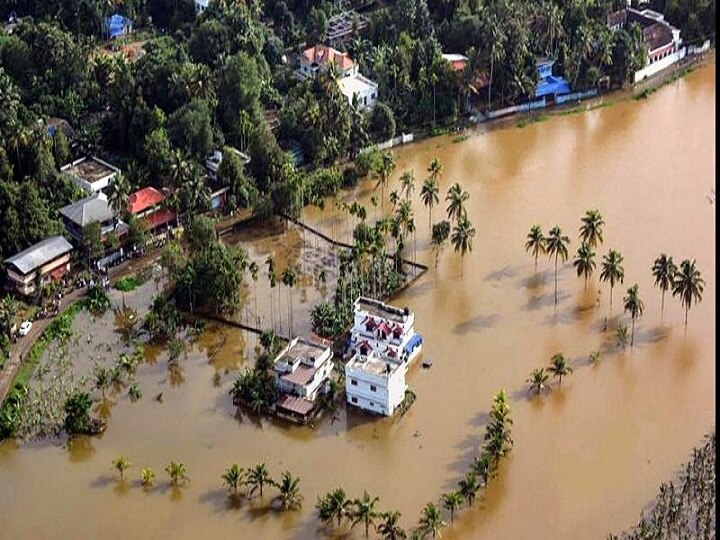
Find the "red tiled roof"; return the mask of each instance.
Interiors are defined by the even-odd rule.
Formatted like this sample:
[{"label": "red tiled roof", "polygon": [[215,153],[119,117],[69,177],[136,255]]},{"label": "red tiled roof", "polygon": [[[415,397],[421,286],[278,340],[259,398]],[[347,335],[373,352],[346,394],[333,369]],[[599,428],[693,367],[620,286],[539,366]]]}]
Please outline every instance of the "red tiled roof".
[{"label": "red tiled roof", "polygon": [[384,320],[377,328],[377,329],[381,331],[385,334],[389,334],[391,331],[391,330],[388,326]]},{"label": "red tiled roof", "polygon": [[144,217],[148,225],[151,230],[157,227],[168,223],[175,219],[175,214],[171,210],[165,209],[160,209]]},{"label": "red tiled roof", "polygon": [[290,383],[300,385],[304,385],[311,381],[317,370],[313,367],[309,367],[301,365],[294,371],[282,376],[281,379]]},{"label": "red tiled roof", "polygon": [[276,404],[277,407],[303,416],[307,415],[312,410],[314,403],[304,398],[292,396],[285,394],[280,397]]},{"label": "red tiled roof", "polygon": [[332,63],[336,64],[339,69],[344,70],[352,68],[355,64],[346,53],[342,53],[330,47],[323,45],[317,45],[304,51],[303,56],[307,62],[316,64],[320,66],[325,66]]},{"label": "red tiled roof", "polygon": [[157,205],[163,201],[165,197],[160,191],[152,187],[146,187],[130,195],[127,207],[129,212],[133,214],[137,214],[142,211]]}]

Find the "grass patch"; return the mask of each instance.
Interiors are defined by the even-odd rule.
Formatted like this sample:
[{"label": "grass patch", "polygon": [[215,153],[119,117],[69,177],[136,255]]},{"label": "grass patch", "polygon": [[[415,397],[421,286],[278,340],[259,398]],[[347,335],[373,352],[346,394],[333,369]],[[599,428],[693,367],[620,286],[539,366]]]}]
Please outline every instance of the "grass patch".
[{"label": "grass patch", "polygon": [[12,387],[19,383],[27,385],[33,374],[43,354],[51,342],[57,339],[64,340],[69,338],[71,333],[71,326],[74,319],[78,312],[84,309],[87,300],[83,299],[74,303],[62,314],[58,316],[48,325],[40,336],[33,345],[27,355],[22,361],[13,381]]},{"label": "grass patch", "polygon": [[151,277],[151,273],[150,269],[145,269],[134,275],[125,276],[117,280],[114,285],[114,288],[122,292],[128,292],[133,290],[146,282]]},{"label": "grass patch", "polygon": [[517,122],[517,127],[522,128],[528,125],[545,121],[550,117],[546,113],[541,115],[524,118]]},{"label": "grass patch", "polygon": [[452,141],[454,143],[458,143],[466,140],[470,138],[470,135],[468,134],[463,134],[453,138]]},{"label": "grass patch", "polygon": [[614,104],[613,101],[608,100],[588,107],[584,107],[580,106],[570,109],[558,112],[557,115],[562,116],[570,115],[579,113],[592,111],[598,109],[606,107]]}]

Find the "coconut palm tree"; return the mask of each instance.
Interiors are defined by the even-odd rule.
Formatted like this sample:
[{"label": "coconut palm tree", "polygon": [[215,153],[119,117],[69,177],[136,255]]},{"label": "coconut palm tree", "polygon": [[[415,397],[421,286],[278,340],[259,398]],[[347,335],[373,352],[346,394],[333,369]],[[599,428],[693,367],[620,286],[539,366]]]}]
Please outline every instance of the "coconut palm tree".
[{"label": "coconut palm tree", "polygon": [[583,218],[581,218],[582,224],[579,230],[581,242],[587,243],[591,247],[595,247],[603,242],[602,230],[605,223],[601,215],[598,210],[594,209],[595,210],[588,210]]},{"label": "coconut palm tree", "polygon": [[455,511],[461,507],[463,500],[463,495],[458,491],[451,491],[442,495],[442,503],[445,509],[450,512],[451,520],[451,525],[454,521],[454,515]]},{"label": "coconut palm tree", "polygon": [[300,481],[299,477],[294,477],[288,470],[282,473],[280,482],[273,484],[278,488],[279,492],[278,498],[281,504],[281,510],[295,510],[300,508],[302,503],[302,497],[298,485]]},{"label": "coconut palm tree", "polygon": [[585,284],[585,291],[587,288],[587,283],[588,279],[592,274],[596,266],[595,259],[594,261],[595,254],[590,245],[583,240],[580,247],[579,247],[573,263],[576,269],[578,277],[584,274]]},{"label": "coconut palm tree", "polygon": [[253,283],[253,287],[254,291],[253,293],[255,306],[255,325],[259,327],[259,320],[257,300],[257,283],[259,275],[259,265],[255,261],[251,261],[248,267]]},{"label": "coconut palm tree", "polygon": [[527,236],[527,240],[525,244],[526,252],[530,252],[534,256],[535,264],[535,268],[537,271],[538,257],[539,253],[545,253],[545,239],[540,226],[536,224],[532,226],[530,231]]},{"label": "coconut palm tree", "polygon": [[674,277],[677,272],[677,267],[674,262],[672,256],[668,256],[664,253],[655,259],[652,268],[652,274],[655,279],[655,286],[660,287],[662,291],[661,310],[661,315],[664,311],[664,299],[666,291],[670,289],[673,285],[673,281]]},{"label": "coconut palm tree", "polygon": [[545,250],[549,255],[550,259],[554,257],[555,263],[555,304],[557,304],[557,263],[559,257],[564,263],[568,258],[568,251],[567,247],[570,241],[568,236],[562,234],[561,230],[557,225],[550,230],[545,242]]},{"label": "coconut palm tree", "polygon": [[438,182],[434,177],[430,177],[425,180],[421,189],[420,196],[424,205],[428,208],[429,214],[429,229],[431,228],[432,220],[432,209],[434,205],[439,203],[439,191]]},{"label": "coconut palm tree", "polygon": [[397,191],[393,190],[394,191],[391,191],[389,195],[389,199],[393,209],[395,209],[398,204],[400,201],[400,196]]},{"label": "coconut palm tree", "polygon": [[382,520],[376,527],[376,531],[383,540],[403,540],[407,538],[407,534],[406,533],[399,524],[399,520],[402,514],[398,511],[388,511],[382,512],[379,516]]},{"label": "coconut palm tree", "polygon": [[474,501],[481,486],[478,482],[477,476],[474,471],[469,471],[466,475],[464,479],[460,480],[458,484],[459,491],[463,498],[463,499],[467,501],[469,506],[472,506]]},{"label": "coconut palm tree", "polygon": [[154,482],[155,475],[154,471],[150,468],[142,468],[141,471],[141,483],[143,487],[151,487]]},{"label": "coconut palm tree", "polygon": [[537,394],[549,387],[546,385],[550,375],[546,373],[544,368],[540,368],[538,369],[533,369],[529,377],[526,382],[530,383],[530,391],[533,391]]},{"label": "coconut palm tree", "polygon": [[411,170],[407,170],[400,175],[400,180],[401,186],[400,191],[404,196],[406,200],[409,200],[415,188],[415,173]]},{"label": "coconut palm tree", "polygon": [[627,296],[623,298],[624,310],[630,314],[632,320],[631,331],[631,347],[633,346],[634,340],[634,330],[636,317],[637,318],[642,315],[644,308],[644,303],[640,300],[638,292],[639,288],[637,283],[627,290]]},{"label": "coconut palm tree", "polygon": [[622,266],[623,258],[619,252],[611,249],[603,258],[600,276],[600,281],[609,281],[610,285],[610,310],[612,310],[612,295],[613,289],[616,283],[623,283],[624,279],[624,267]]},{"label": "coconut palm tree", "polygon": [[262,498],[264,485],[273,483],[272,479],[270,476],[264,463],[260,463],[248,471],[247,479],[246,483],[251,486],[248,494],[251,498],[258,489],[260,497]]},{"label": "coconut palm tree", "polygon": [[483,486],[487,487],[488,481],[492,478],[494,478],[496,471],[492,457],[488,451],[482,451],[481,454],[474,459],[472,465],[472,473],[476,475],[477,479],[481,482]]},{"label": "coconut palm tree", "polygon": [[472,251],[472,241],[476,233],[467,217],[463,215],[459,220],[452,233],[451,238],[451,242],[456,252],[461,251],[461,276],[463,275],[464,269],[464,257],[467,251]]},{"label": "coconut palm tree", "polygon": [[119,472],[121,480],[124,478],[124,473],[131,465],[131,464],[124,455],[119,455],[112,463],[113,467]]},{"label": "coconut palm tree", "polygon": [[396,167],[396,163],[394,153],[390,150],[381,153],[378,165],[376,169],[376,175],[377,181],[376,188],[381,186],[381,208],[384,214],[384,191],[390,176]]},{"label": "coconut palm tree", "polygon": [[705,283],[700,272],[695,266],[695,259],[691,260],[683,260],[680,265],[678,272],[674,275],[672,292],[673,296],[680,296],[681,302],[685,310],[685,327],[687,327],[688,312],[693,303],[699,303],[702,299],[702,295]]},{"label": "coconut palm tree", "polygon": [[353,503],[347,499],[345,492],[340,486],[334,490],[321,498],[319,496],[316,505],[316,509],[318,509],[320,517],[323,521],[329,522],[335,519],[339,528],[343,518],[350,515],[350,508]]},{"label": "coconut palm tree", "polygon": [[128,179],[121,173],[117,173],[113,181],[111,193],[108,196],[108,202],[116,217],[121,218],[127,211],[127,204],[131,189]]},{"label": "coconut palm tree", "polygon": [[292,290],[296,283],[297,279],[297,275],[295,271],[292,266],[287,266],[282,273],[282,282],[287,288],[288,286],[289,302],[288,316],[289,334],[292,338],[292,324],[293,320],[292,315]]},{"label": "coconut palm tree", "polygon": [[364,523],[365,531],[365,537],[367,538],[369,534],[369,526],[374,523],[375,519],[380,515],[375,508],[376,503],[379,501],[379,497],[371,497],[365,490],[363,496],[364,497],[355,499],[353,502],[351,529],[358,523]]},{"label": "coconut palm tree", "polygon": [[233,463],[221,476],[221,478],[230,491],[231,490],[233,495],[237,496],[238,492],[238,488],[243,482],[245,475],[244,469]]},{"label": "coconut palm tree", "polygon": [[466,211],[464,205],[469,198],[469,194],[467,191],[463,190],[459,183],[454,183],[449,189],[445,199],[449,203],[447,209],[448,217],[451,221],[454,219],[460,220],[461,216],[466,216]]},{"label": "coconut palm tree", "polygon": [[442,516],[440,511],[435,504],[430,502],[423,508],[418,525],[420,530],[424,535],[431,534],[433,538],[440,535],[441,529],[447,525],[442,519]]},{"label": "coconut palm tree", "polygon": [[442,172],[443,167],[441,161],[437,157],[433,157],[429,166],[426,171],[430,173],[430,178],[436,183],[438,182]]},{"label": "coconut palm tree", "polygon": [[170,484],[176,487],[182,482],[190,481],[186,474],[186,469],[183,463],[172,460],[165,470],[170,477]]},{"label": "coconut palm tree", "polygon": [[566,376],[573,373],[573,369],[569,366],[565,357],[562,353],[558,352],[552,356],[550,365],[547,370],[555,377],[559,378],[559,385],[561,385],[562,380],[563,376]]},{"label": "coconut palm tree", "polygon": [[270,255],[265,259],[265,264],[267,267],[267,273],[269,282],[270,292],[269,296],[270,308],[271,324],[274,330],[275,326],[274,314],[273,301],[273,295],[272,290],[275,286],[275,270],[274,259]]}]

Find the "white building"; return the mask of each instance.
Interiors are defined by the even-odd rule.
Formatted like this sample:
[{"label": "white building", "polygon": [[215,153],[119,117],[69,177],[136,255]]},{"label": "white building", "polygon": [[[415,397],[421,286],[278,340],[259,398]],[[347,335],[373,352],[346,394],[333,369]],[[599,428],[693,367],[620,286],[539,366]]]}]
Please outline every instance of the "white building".
[{"label": "white building", "polygon": [[338,83],[342,93],[345,95],[351,105],[356,101],[357,105],[361,108],[370,109],[376,104],[378,93],[378,85],[374,82],[359,73],[339,79]]},{"label": "white building", "polygon": [[[215,149],[211,155],[206,158],[205,165],[208,176],[211,180],[217,180],[217,173],[222,162],[223,151],[219,149]],[[251,158],[245,153],[232,147],[227,147],[238,156],[243,165],[246,165],[250,162]]]},{"label": "white building", "polygon": [[647,50],[646,65],[634,74],[634,82],[638,82],[657,73],[684,58],[686,54],[686,49],[683,45],[679,30],[665,21],[662,14],[649,9],[639,10],[629,8],[609,14],[607,20],[608,26],[615,31],[625,27],[630,24],[635,23],[642,29],[643,43]]},{"label": "white building", "polygon": [[210,0],[194,0],[194,4],[196,13],[201,13],[205,11],[209,6]]},{"label": "white building", "polygon": [[363,297],[359,297],[355,302],[354,309],[354,320],[348,345],[351,353],[357,352],[362,355],[366,355],[373,351],[395,363],[408,364],[414,360],[422,349],[422,337],[415,332],[414,325],[415,320],[414,313],[407,308],[401,309],[384,303],[380,301]]},{"label": "white building", "polygon": [[87,156],[61,167],[60,171],[70,177],[74,183],[87,192],[93,193],[101,191],[110,185],[120,170],[116,167],[94,156]]},{"label": "white building", "polygon": [[406,388],[405,377],[407,365],[403,363],[398,364],[380,357],[374,351],[365,356],[357,351],[345,366],[346,394],[348,403],[365,411],[390,417],[404,400]]},{"label": "white building", "polygon": [[328,390],[330,377],[333,369],[332,352],[329,346],[315,345],[295,338],[275,357],[273,369],[276,387],[280,393],[280,397],[275,405],[276,410],[280,415],[294,420],[305,421],[313,410],[317,396]]}]

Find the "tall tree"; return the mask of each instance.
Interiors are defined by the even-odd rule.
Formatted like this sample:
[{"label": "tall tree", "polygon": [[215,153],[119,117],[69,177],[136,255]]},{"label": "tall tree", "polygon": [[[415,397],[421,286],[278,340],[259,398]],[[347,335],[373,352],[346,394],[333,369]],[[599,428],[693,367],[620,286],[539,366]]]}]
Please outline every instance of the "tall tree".
[{"label": "tall tree", "polygon": [[672,256],[668,256],[664,253],[655,259],[652,268],[652,274],[655,279],[655,286],[659,286],[662,292],[661,309],[661,315],[664,311],[664,299],[666,291],[672,288],[674,277],[677,272],[677,267],[674,262]]},{"label": "tall tree", "polygon": [[403,540],[407,538],[407,534],[406,533],[399,524],[399,520],[402,514],[398,511],[388,511],[382,512],[379,516],[382,520],[376,527],[376,531],[383,540]]},{"label": "tall tree", "polygon": [[248,494],[251,498],[257,490],[262,499],[263,494],[263,487],[267,484],[272,484],[272,479],[264,463],[260,463],[248,471],[247,479],[247,483],[250,487]]},{"label": "tall tree", "polygon": [[300,493],[299,484],[300,480],[298,477],[294,477],[289,471],[286,471],[281,474],[281,481],[275,484],[279,492],[278,498],[280,502],[280,506],[282,510],[295,510],[300,508],[302,501],[302,496]]},{"label": "tall tree", "polygon": [[478,482],[477,476],[474,471],[469,471],[466,475],[464,479],[460,480],[458,484],[459,491],[463,498],[463,499],[467,501],[469,506],[472,506],[475,499],[480,488],[480,484]]},{"label": "tall tree", "polygon": [[591,247],[595,247],[603,242],[602,231],[605,223],[601,215],[598,210],[594,209],[595,210],[588,210],[585,215],[581,220],[582,224],[579,230],[581,242],[587,243]]},{"label": "tall tree", "polygon": [[595,253],[589,244],[583,241],[580,247],[579,247],[573,263],[576,269],[578,277],[584,276],[585,284],[585,291],[587,288],[587,283],[588,279],[592,274],[595,268],[596,264],[594,259]]},{"label": "tall tree", "polygon": [[545,242],[545,251],[549,254],[550,258],[554,257],[555,269],[555,304],[557,304],[557,267],[558,259],[561,259],[564,263],[568,258],[568,251],[567,247],[570,241],[568,236],[562,234],[561,230],[557,225],[550,230]]},{"label": "tall tree", "polygon": [[467,217],[463,215],[459,220],[452,233],[451,240],[453,246],[456,252],[460,250],[461,256],[461,276],[463,275],[464,269],[464,257],[467,251],[472,251],[472,241],[476,233]]},{"label": "tall tree", "polygon": [[544,368],[539,368],[537,369],[533,369],[527,381],[530,385],[529,389],[537,394],[546,389],[547,382],[550,376],[546,373]]},{"label": "tall tree", "polygon": [[431,176],[425,180],[421,189],[420,196],[424,205],[429,209],[429,229],[431,228],[432,220],[432,207],[439,202],[439,189],[437,180]]},{"label": "tall tree", "polygon": [[432,503],[427,503],[425,507],[423,508],[419,522],[418,521],[419,529],[423,535],[432,534],[430,535],[434,538],[439,535],[442,528],[446,526],[446,524],[442,519],[442,514],[436,505]]},{"label": "tall tree", "polygon": [[603,258],[600,276],[600,281],[608,281],[610,284],[610,310],[612,310],[612,295],[613,289],[616,283],[623,283],[624,277],[623,256],[618,252],[611,249]]},{"label": "tall tree", "polygon": [[407,201],[409,200],[415,188],[415,176],[412,170],[407,171],[403,172],[400,178],[401,186],[401,192]]},{"label": "tall tree", "polygon": [[695,266],[695,259],[691,260],[683,260],[680,265],[678,272],[674,274],[673,283],[673,296],[680,296],[681,302],[685,310],[685,327],[687,327],[687,322],[688,312],[693,303],[699,303],[702,299],[702,295],[705,283],[700,272]]},{"label": "tall tree", "polygon": [[442,495],[442,503],[445,509],[449,511],[451,519],[451,525],[454,521],[454,513],[459,509],[462,504],[463,500],[462,494],[458,491],[451,491]]},{"label": "tall tree", "polygon": [[631,333],[631,348],[634,343],[634,334],[635,322],[638,317],[642,315],[644,309],[644,305],[638,294],[639,286],[635,284],[627,290],[627,296],[623,298],[624,310],[630,314],[632,320]]},{"label": "tall tree", "polygon": [[527,236],[527,240],[525,244],[526,252],[530,252],[534,256],[535,264],[535,268],[537,271],[538,257],[539,253],[545,253],[545,239],[540,226],[536,224],[532,226],[530,231]]},{"label": "tall tree", "polygon": [[379,497],[372,497],[365,491],[362,498],[358,498],[353,501],[352,518],[351,528],[352,527],[359,523],[363,523],[365,530],[365,537],[367,538],[369,534],[369,527],[379,516],[379,514],[375,508],[376,503],[379,501]]},{"label": "tall tree", "polygon": [[245,475],[244,469],[235,464],[233,464],[223,473],[221,477],[225,485],[231,490],[233,495],[237,497],[239,486],[243,483]]},{"label": "tall tree", "polygon": [[561,385],[563,377],[573,373],[573,369],[569,365],[563,353],[558,352],[552,356],[550,365],[547,370],[555,377],[559,378],[559,384]]},{"label": "tall tree", "polygon": [[459,183],[454,183],[449,189],[445,199],[449,203],[447,209],[448,218],[452,221],[454,219],[459,221],[462,217],[466,216],[466,210],[464,205],[469,198],[469,193],[462,188]]},{"label": "tall tree", "polygon": [[381,208],[384,214],[384,193],[390,176],[396,167],[395,155],[390,149],[382,153],[379,159],[375,172],[377,180],[376,188],[381,186]]}]

